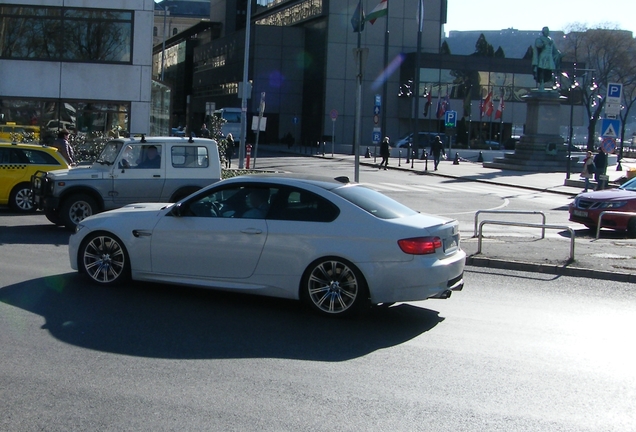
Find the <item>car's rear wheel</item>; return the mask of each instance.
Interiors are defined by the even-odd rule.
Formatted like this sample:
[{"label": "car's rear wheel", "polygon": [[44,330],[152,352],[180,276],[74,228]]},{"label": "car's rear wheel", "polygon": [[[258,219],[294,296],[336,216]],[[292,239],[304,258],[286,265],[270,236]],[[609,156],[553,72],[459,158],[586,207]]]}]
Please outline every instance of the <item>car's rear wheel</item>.
[{"label": "car's rear wheel", "polygon": [[21,183],[16,186],[12,191],[10,195],[10,199],[9,203],[11,208],[16,211],[23,213],[33,212],[35,209],[33,199],[33,194],[31,188],[30,183]]},{"label": "car's rear wheel", "polygon": [[636,238],[636,218],[632,217],[628,222],[627,227],[627,232],[630,237],[635,238]]},{"label": "car's rear wheel", "polygon": [[77,194],[79,195],[74,195],[67,198],[62,205],[60,213],[63,224],[69,229],[75,229],[76,225],[80,223],[84,219],[96,213],[97,211],[97,205],[94,199],[88,195],[84,194]]},{"label": "car's rear wheel", "polygon": [[352,264],[344,259],[333,257],[326,257],[313,262],[307,269],[301,283],[301,298],[315,310],[323,314],[331,316],[347,316],[359,311],[363,305],[368,304],[368,291],[366,283],[360,271]]},{"label": "car's rear wheel", "polygon": [[102,232],[98,232],[90,235],[83,241],[78,254],[78,262],[80,272],[85,273],[89,276],[91,280],[101,285],[116,285],[128,279],[130,274],[130,264],[125,247],[120,239],[113,234]]}]

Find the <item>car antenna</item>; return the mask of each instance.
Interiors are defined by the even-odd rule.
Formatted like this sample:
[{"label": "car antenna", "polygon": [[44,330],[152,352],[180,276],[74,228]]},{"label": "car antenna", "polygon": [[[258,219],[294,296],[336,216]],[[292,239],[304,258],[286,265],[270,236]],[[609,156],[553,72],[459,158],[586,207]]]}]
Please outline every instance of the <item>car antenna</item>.
[{"label": "car antenna", "polygon": [[188,142],[191,143],[193,143],[194,142],[193,137],[193,135],[191,131],[190,133]]},{"label": "car antenna", "polygon": [[141,137],[141,143],[145,143],[147,142],[145,136],[145,134],[142,134]]},{"label": "car antenna", "polygon": [[350,183],[350,180],[348,176],[340,176],[333,179],[335,180],[342,183]]}]

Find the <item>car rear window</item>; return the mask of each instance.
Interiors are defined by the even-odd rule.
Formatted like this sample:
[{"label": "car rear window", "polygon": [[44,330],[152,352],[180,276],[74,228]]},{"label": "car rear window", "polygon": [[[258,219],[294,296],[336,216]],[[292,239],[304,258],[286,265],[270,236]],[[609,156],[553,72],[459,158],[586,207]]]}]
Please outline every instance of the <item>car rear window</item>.
[{"label": "car rear window", "polygon": [[392,219],[410,216],[417,213],[417,212],[385,195],[371,189],[361,186],[354,186],[350,185],[333,189],[332,192],[338,195],[364,210],[373,215],[381,219]]}]

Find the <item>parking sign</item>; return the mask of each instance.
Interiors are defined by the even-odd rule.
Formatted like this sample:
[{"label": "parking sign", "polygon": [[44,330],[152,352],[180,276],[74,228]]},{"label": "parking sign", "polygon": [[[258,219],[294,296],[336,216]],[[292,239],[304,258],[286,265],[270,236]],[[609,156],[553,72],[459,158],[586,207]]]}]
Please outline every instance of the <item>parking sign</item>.
[{"label": "parking sign", "polygon": [[445,114],[445,126],[449,128],[453,128],[456,127],[457,116],[457,112],[452,110],[450,111],[446,111]]},{"label": "parking sign", "polygon": [[606,103],[611,104],[620,104],[622,95],[622,84],[618,83],[608,83],[607,92]]}]

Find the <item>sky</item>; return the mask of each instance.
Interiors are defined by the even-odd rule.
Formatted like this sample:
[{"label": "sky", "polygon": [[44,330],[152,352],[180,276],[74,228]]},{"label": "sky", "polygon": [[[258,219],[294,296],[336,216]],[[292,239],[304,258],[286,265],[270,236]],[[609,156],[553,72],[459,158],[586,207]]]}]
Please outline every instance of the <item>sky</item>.
[{"label": "sky", "polygon": [[632,0],[618,0],[603,2],[588,0],[549,0],[545,1],[517,0],[448,0],[447,24],[443,27],[446,33],[452,30],[499,30],[513,27],[518,30],[540,30],[545,26],[555,31],[565,31],[568,24],[577,23],[582,23],[591,28],[603,23],[609,23],[611,29],[616,25],[619,29],[631,31],[636,37],[636,2]]},{"label": "sky", "polygon": [[[489,0],[448,0],[448,8],[447,23],[444,28],[446,33],[452,30],[498,30],[512,28],[519,30],[541,30],[545,25],[555,31],[564,31],[569,24],[582,23],[590,27],[594,27],[599,24],[608,24],[612,28],[616,25],[619,29],[632,31],[636,38],[636,5],[634,0],[618,0],[603,2],[596,0]],[[366,3],[371,10],[375,6],[375,2],[366,0]]]}]

